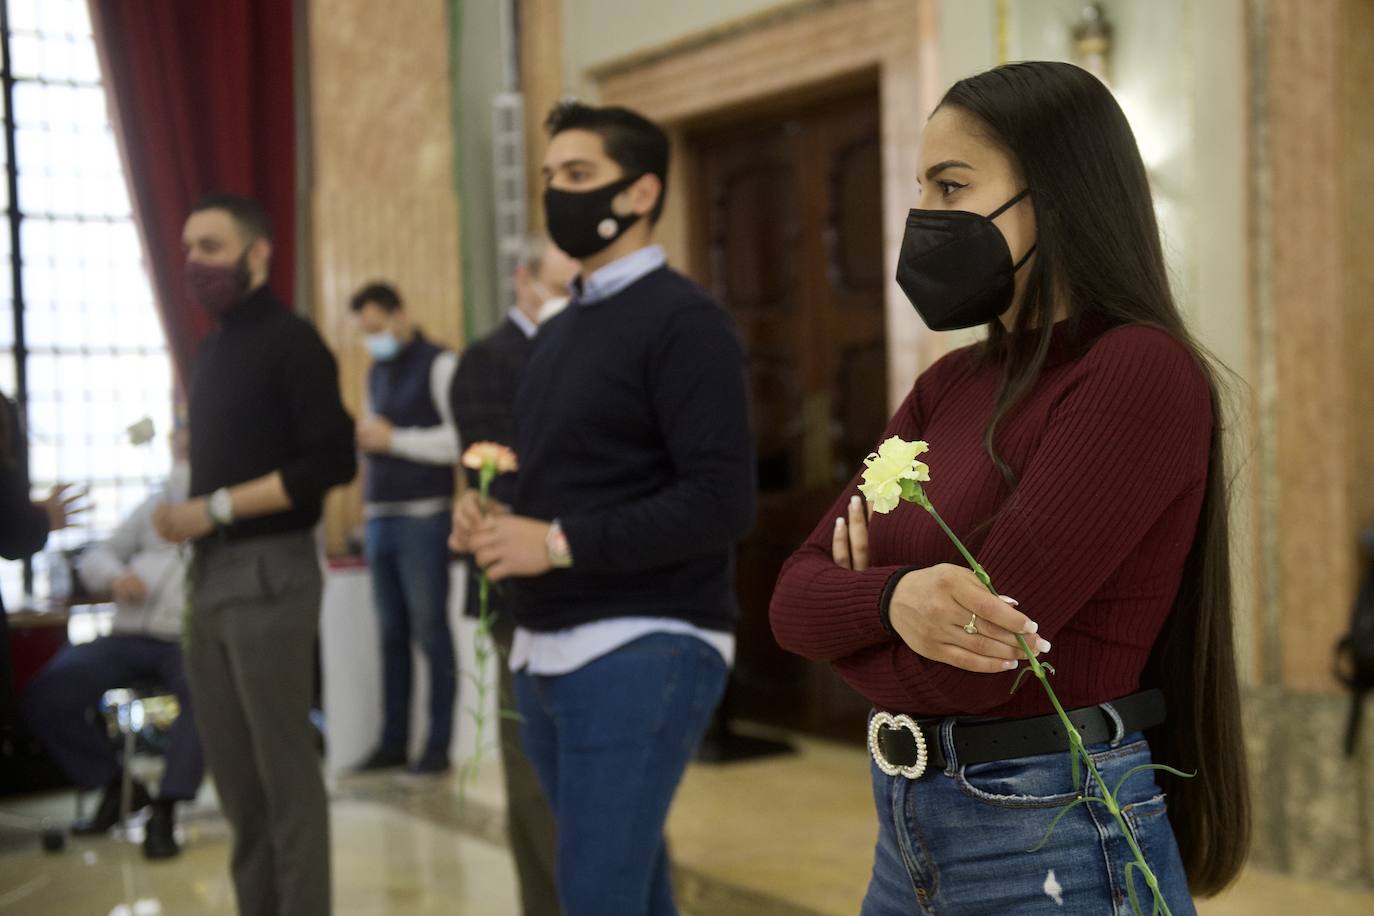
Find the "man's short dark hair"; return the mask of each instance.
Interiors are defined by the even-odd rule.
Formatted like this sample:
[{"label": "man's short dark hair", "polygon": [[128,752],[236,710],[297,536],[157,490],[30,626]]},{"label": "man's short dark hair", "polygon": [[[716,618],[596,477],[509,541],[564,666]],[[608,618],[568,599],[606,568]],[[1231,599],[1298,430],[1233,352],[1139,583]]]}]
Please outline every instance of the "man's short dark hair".
[{"label": "man's short dark hair", "polygon": [[228,212],[250,243],[260,238],[270,242],[273,238],[273,231],[270,217],[261,203],[249,197],[231,193],[215,192],[202,196],[191,208],[192,214],[208,210],[219,209]]},{"label": "man's short dark hair", "polygon": [[667,134],[655,123],[634,111],[621,107],[596,107],[571,99],[556,104],[544,123],[550,137],[569,130],[584,130],[600,135],[608,157],[618,164],[627,176],[656,175],[663,186],[659,198],[650,216],[651,223],[658,223],[666,200],[670,145]]},{"label": "man's short dark hair", "polygon": [[363,287],[352,296],[350,306],[352,313],[358,313],[369,303],[377,306],[387,313],[394,313],[402,307],[402,300],[394,287],[384,282],[373,282]]}]

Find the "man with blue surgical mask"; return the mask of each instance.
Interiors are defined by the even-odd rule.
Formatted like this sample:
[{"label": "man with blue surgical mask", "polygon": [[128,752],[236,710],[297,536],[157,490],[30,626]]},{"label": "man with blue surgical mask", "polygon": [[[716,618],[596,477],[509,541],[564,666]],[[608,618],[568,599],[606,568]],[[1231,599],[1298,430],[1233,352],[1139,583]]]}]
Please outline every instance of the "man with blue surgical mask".
[{"label": "man with blue surgical mask", "polygon": [[373,360],[367,387],[368,415],[358,423],[357,442],[366,456],[365,499],[366,551],[382,636],[384,711],[383,731],[372,754],[359,765],[361,770],[378,770],[405,765],[409,743],[412,641],[418,645],[427,657],[430,676],[428,731],[421,755],[409,766],[414,774],[438,774],[448,770],[458,667],[448,620],[450,508],[455,491],[454,468],[459,458],[459,444],[448,396],[458,362],[455,354],[427,340],[411,320],[397,291],[386,283],[373,283],[355,293],[350,304]]}]

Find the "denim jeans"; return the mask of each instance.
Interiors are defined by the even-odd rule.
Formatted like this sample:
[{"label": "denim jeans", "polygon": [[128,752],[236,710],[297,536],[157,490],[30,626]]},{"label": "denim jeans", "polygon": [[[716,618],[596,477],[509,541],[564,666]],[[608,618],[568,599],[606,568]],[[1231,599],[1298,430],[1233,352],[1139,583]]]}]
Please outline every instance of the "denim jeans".
[{"label": "denim jeans", "polygon": [[[1084,803],[1065,815],[1042,850],[1032,853],[1062,806],[1075,799],[1068,751],[966,766],[957,761],[950,738],[952,720],[925,731],[927,741],[940,741],[949,764],[943,772],[928,772],[918,780],[886,776],[870,761],[879,828],[872,875],[861,916],[908,916],[913,913],[970,916],[1053,914],[1057,916],[1127,916],[1133,912],[1125,884],[1125,867],[1134,858],[1118,825],[1103,804]],[[1195,911],[1162,795],[1151,770],[1132,775],[1117,797],[1174,916],[1193,916]],[[1113,788],[1129,770],[1152,761],[1144,736],[1136,732],[1113,743],[1088,746],[1105,783]],[[1138,873],[1133,879],[1143,911],[1150,914],[1153,896]]]},{"label": "denim jeans", "polygon": [[565,916],[669,916],[676,913],[669,880],[669,863],[663,829],[674,792],[721,696],[726,680],[726,666],[718,651],[692,635],[649,634],[565,675],[543,676],[518,672],[515,681],[518,708],[523,718],[523,742],[554,812],[557,829],[557,880]]},{"label": "denim jeans", "polygon": [[429,731],[425,746],[425,754],[447,754],[451,740],[457,680],[456,656],[448,619],[450,579],[450,556],[447,544],[452,520],[447,512],[424,518],[386,517],[368,520],[366,531],[366,549],[376,606],[381,623],[384,694],[384,722],[381,746],[387,750],[406,752],[409,740],[410,704],[412,679],[411,642],[416,642],[427,657],[430,675]]},{"label": "denim jeans", "polygon": [[118,779],[123,769],[102,717],[93,714],[106,690],[152,680],[176,695],[181,709],[167,736],[166,765],[157,796],[163,801],[188,800],[195,798],[204,772],[203,751],[195,723],[180,643],[142,635],[118,633],[83,644],[65,647],[36,677],[24,697],[24,710],[30,726],[68,777],[83,791],[104,787]]}]

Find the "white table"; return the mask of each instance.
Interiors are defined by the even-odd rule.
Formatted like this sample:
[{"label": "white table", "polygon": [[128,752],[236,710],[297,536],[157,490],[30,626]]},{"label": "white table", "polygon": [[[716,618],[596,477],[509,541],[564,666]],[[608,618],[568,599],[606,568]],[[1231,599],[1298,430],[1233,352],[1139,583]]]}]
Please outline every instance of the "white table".
[{"label": "white table", "polygon": [[[379,619],[375,611],[369,573],[365,565],[330,565],[326,572],[320,626],[324,710],[327,730],[327,759],[330,769],[337,771],[355,766],[374,749],[381,735],[383,700]],[[453,564],[448,618],[455,638],[459,673],[454,732],[450,753],[455,766],[471,756],[475,739],[475,724],[467,710],[476,704],[476,691],[465,673],[477,671],[473,650],[476,623],[462,615],[466,592],[466,571],[462,564]],[[418,755],[428,730],[428,665],[422,653],[415,648],[414,681],[411,698],[411,758]],[[488,664],[488,696],[483,757],[494,759],[497,753],[496,665],[504,662],[494,656]]]}]

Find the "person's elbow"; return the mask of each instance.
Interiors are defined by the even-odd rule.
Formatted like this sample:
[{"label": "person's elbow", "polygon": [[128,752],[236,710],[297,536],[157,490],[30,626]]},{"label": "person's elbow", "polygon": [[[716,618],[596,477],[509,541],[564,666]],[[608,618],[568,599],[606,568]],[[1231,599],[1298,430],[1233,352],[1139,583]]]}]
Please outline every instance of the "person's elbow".
[{"label": "person's elbow", "polygon": [[735,478],[734,487],[736,495],[732,502],[733,510],[731,514],[732,530],[737,540],[742,540],[752,532],[756,518],[758,498],[756,463],[751,443],[744,448],[744,459],[736,461],[734,474]]},{"label": "person's elbow", "polygon": [[776,643],[787,652],[814,661],[831,663],[837,656],[837,651],[822,638],[817,637],[813,617],[813,611],[797,600],[799,594],[805,594],[809,588],[809,581],[814,573],[808,549],[805,545],[784,563],[769,603],[768,614],[770,628]]},{"label": "person's elbow", "polygon": [[741,496],[731,501],[727,513],[727,521],[732,539],[736,542],[744,540],[752,531],[755,523],[757,507],[757,499],[756,492],[751,480],[749,486],[744,489]]},{"label": "person's elbow", "polygon": [[350,418],[329,440],[328,446],[320,449],[316,455],[316,463],[322,491],[350,483],[357,475],[359,466],[358,453],[356,445],[354,425]]},{"label": "person's elbow", "polygon": [[357,475],[358,463],[356,454],[351,447],[345,449],[337,448],[317,452],[282,469],[281,474],[282,487],[285,492],[289,508],[319,502],[330,489],[347,484]]},{"label": "person's elbow", "polygon": [[788,653],[813,661],[823,663],[833,663],[844,656],[844,646],[840,643],[827,640],[814,632],[808,615],[775,595],[769,607],[769,622],[773,637],[778,646]]},{"label": "person's elbow", "polygon": [[350,443],[347,448],[337,450],[331,457],[332,458],[327,488],[345,485],[353,481],[357,475],[359,467],[357,453]]},{"label": "person's elbow", "polygon": [[0,540],[0,558],[7,560],[21,560],[40,552],[47,542],[49,529],[46,511],[39,505],[29,505],[27,513],[21,512],[16,524],[7,524]]},{"label": "person's elbow", "polygon": [[732,545],[742,540],[753,530],[757,507],[757,488],[752,455],[746,462],[734,458],[718,464],[712,472],[702,477],[706,482],[704,488],[718,529]]}]

